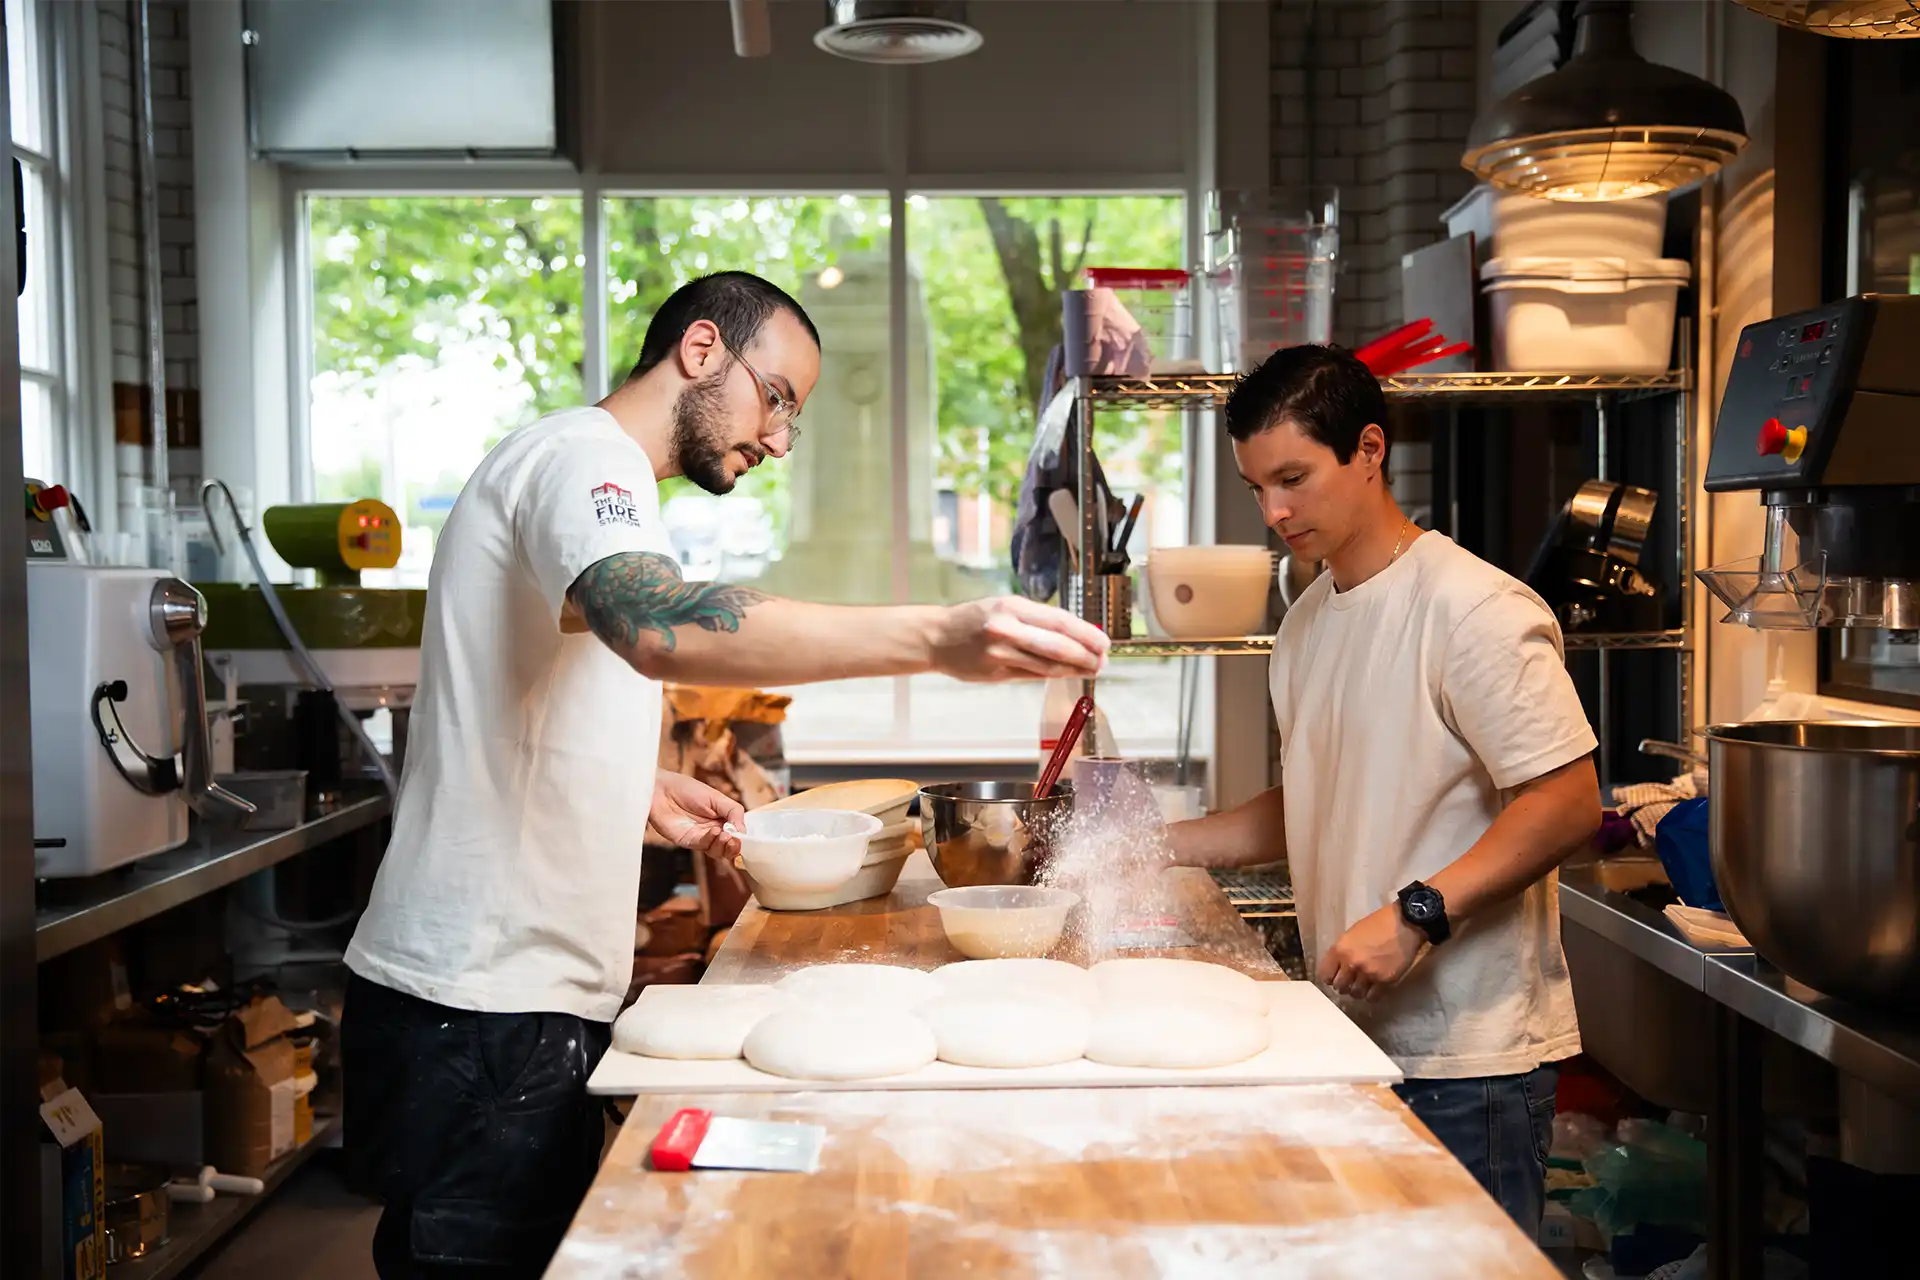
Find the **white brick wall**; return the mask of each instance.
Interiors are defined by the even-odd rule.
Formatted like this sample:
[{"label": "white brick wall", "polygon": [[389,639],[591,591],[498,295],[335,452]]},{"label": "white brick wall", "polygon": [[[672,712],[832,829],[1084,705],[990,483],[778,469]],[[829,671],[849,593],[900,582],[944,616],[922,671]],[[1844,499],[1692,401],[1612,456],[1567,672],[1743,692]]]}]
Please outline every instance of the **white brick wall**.
[{"label": "white brick wall", "polygon": [[[198,386],[198,328],[193,215],[193,171],[186,0],[155,0],[150,9],[154,62],[155,165],[158,187],[167,385],[174,416],[194,419],[171,424],[170,433],[177,439],[183,426],[197,435],[197,405],[182,415],[180,391],[192,392]],[[140,93],[135,6],[116,0],[104,0],[98,6],[105,117],[109,247],[109,294],[113,344],[112,381],[143,389],[148,381],[145,272],[140,195],[140,155],[136,108]],[[175,449],[176,490],[197,484],[197,448]]]},{"label": "white brick wall", "polygon": [[1471,177],[1458,164],[1475,106],[1475,13],[1469,0],[1327,0],[1311,5],[1294,0],[1274,0],[1272,25],[1273,179],[1275,188],[1338,185],[1342,202],[1341,265],[1334,323],[1335,340],[1351,346],[1397,325],[1400,317],[1400,260],[1403,254],[1443,237],[1440,214],[1471,187]]}]

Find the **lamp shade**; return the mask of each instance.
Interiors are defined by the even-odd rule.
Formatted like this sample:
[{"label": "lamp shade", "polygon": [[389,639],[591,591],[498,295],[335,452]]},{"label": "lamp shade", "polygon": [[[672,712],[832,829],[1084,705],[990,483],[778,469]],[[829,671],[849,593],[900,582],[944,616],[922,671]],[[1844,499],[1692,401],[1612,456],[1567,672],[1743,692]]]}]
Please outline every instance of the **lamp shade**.
[{"label": "lamp shade", "polygon": [[1735,0],[1743,7],[1784,25],[1832,37],[1867,39],[1888,38],[1920,38],[1920,0]]},{"label": "lamp shade", "polygon": [[1731,95],[1700,78],[1643,59],[1633,48],[1628,0],[1583,0],[1577,12],[1575,53],[1561,68],[1521,86],[1477,118],[1469,133],[1463,166],[1497,187],[1564,202],[1632,199],[1689,186],[1712,174],[1737,155],[1748,141],[1743,113]]}]

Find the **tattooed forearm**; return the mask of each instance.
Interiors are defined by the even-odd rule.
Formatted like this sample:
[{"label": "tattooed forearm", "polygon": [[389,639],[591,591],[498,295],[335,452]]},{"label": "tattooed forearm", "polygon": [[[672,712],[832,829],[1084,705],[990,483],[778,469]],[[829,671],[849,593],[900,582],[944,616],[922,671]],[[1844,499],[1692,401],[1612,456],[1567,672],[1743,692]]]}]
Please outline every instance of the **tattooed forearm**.
[{"label": "tattooed forearm", "polygon": [[622,652],[637,647],[645,636],[656,637],[660,648],[671,653],[676,647],[675,628],[693,625],[710,632],[737,632],[746,610],[769,598],[749,588],[719,583],[687,583],[671,558],[651,553],[622,553],[601,560],[584,571],[569,590],[569,598],[591,630],[604,642]]}]

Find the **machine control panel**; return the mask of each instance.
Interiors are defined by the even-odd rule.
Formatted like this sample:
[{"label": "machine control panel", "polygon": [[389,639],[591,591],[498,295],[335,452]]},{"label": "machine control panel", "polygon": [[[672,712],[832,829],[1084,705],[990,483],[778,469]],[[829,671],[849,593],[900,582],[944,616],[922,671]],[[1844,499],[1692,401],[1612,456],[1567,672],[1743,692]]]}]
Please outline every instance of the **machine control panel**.
[{"label": "machine control panel", "polygon": [[53,512],[69,506],[70,496],[63,486],[46,484],[29,478],[25,483],[24,510],[26,525],[26,552],[28,560],[66,560],[67,554],[61,530],[53,518]]},{"label": "machine control panel", "polygon": [[400,525],[396,513],[384,503],[369,499],[363,499],[346,505],[341,511],[338,526],[340,559],[349,570],[386,569],[396,566],[400,555]]},{"label": "machine control panel", "polygon": [[1920,324],[1920,298],[1868,294],[1750,325],[1741,332],[1723,395],[1704,480],[1706,490],[1786,490],[1820,487],[1839,432],[1859,391],[1913,395],[1913,356],[1897,350]]},{"label": "machine control panel", "polygon": [[1819,484],[1819,465],[1824,459],[1825,425],[1843,409],[1872,325],[1871,305],[1858,298],[1814,310],[1777,317],[1742,330],[1722,400],[1704,483],[1708,491],[1809,486]]}]

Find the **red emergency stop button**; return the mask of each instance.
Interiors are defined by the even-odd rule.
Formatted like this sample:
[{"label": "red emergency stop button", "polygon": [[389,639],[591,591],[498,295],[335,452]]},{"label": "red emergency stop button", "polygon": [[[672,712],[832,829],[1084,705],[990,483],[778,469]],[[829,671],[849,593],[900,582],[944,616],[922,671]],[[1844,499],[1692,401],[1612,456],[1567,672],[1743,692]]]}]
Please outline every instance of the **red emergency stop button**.
[{"label": "red emergency stop button", "polygon": [[1808,430],[1804,425],[1788,429],[1776,418],[1770,418],[1761,428],[1757,444],[1758,452],[1762,455],[1779,455],[1789,464],[1796,463],[1804,453],[1808,438]]},{"label": "red emergency stop button", "polygon": [[1767,420],[1760,430],[1757,443],[1758,453],[1764,456],[1781,454],[1786,446],[1788,433],[1783,423],[1776,417]]}]

